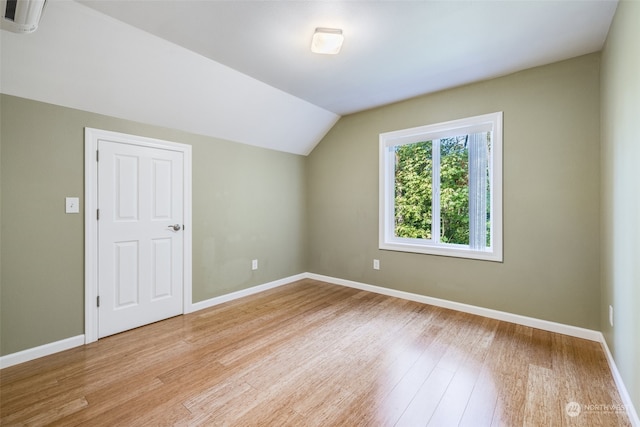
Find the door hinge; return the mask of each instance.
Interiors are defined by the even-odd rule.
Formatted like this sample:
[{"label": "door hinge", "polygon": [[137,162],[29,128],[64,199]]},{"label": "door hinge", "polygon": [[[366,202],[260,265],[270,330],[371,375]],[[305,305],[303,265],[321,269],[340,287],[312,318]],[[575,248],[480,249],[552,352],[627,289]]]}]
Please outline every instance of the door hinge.
[{"label": "door hinge", "polygon": [[100,307],[100,296],[97,296],[97,307]]},{"label": "door hinge", "polygon": [[98,221],[100,217],[99,214],[99,209],[97,209],[97,219]]},{"label": "door hinge", "polygon": [[96,162],[99,162],[99,152],[97,149],[96,154]]}]

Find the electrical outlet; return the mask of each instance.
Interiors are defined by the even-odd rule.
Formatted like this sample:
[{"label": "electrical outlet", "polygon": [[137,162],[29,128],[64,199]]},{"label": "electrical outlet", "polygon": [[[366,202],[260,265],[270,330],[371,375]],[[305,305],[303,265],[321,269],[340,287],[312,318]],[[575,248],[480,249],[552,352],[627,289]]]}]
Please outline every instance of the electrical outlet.
[{"label": "electrical outlet", "polygon": [[258,261],[259,260],[255,259],[253,260],[252,261],[252,270],[257,270],[258,268]]},{"label": "electrical outlet", "polygon": [[609,305],[609,322],[611,327],[613,327],[614,324],[613,319],[613,306],[611,305]]},{"label": "electrical outlet", "polygon": [[77,197],[66,197],[65,200],[65,213],[79,213],[79,198]]},{"label": "electrical outlet", "polygon": [[374,259],[373,262],[373,269],[375,270],[379,270],[380,268],[380,261],[378,259]]}]

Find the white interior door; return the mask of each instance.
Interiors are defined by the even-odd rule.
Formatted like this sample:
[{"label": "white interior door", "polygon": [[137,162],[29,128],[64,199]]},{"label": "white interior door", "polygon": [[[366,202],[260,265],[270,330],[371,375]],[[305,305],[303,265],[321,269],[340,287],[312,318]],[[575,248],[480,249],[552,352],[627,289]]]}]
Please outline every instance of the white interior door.
[{"label": "white interior door", "polygon": [[99,214],[97,223],[98,251],[98,338],[113,334],[183,313],[183,285],[184,205],[183,182],[184,154],[179,151],[112,141],[101,139],[98,143],[98,181],[97,198]]}]

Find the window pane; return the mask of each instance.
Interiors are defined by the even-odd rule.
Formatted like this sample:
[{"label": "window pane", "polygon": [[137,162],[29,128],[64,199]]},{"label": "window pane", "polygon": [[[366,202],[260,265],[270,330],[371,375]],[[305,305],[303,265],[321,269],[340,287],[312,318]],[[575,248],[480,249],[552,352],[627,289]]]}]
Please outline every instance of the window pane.
[{"label": "window pane", "polygon": [[491,246],[491,232],[490,228],[491,224],[490,209],[491,198],[490,191],[490,144],[491,132],[482,132],[470,135],[469,140],[470,176],[469,180],[470,194],[470,248],[477,250],[484,250]]},{"label": "window pane", "polygon": [[469,163],[468,134],[440,139],[440,240],[443,243],[469,245]]},{"label": "window pane", "polygon": [[396,237],[431,239],[432,209],[433,190],[432,185],[432,141],[425,141],[395,147],[395,233]]},{"label": "window pane", "polygon": [[490,132],[486,132],[486,149],[487,163],[486,174],[483,176],[485,180],[486,184],[486,198],[485,202],[486,210],[486,224],[485,228],[486,232],[486,247],[490,249],[492,245],[491,238],[491,227],[492,223],[491,212],[491,193],[492,189],[491,187],[492,165],[491,159],[493,158],[491,145],[492,133]]}]

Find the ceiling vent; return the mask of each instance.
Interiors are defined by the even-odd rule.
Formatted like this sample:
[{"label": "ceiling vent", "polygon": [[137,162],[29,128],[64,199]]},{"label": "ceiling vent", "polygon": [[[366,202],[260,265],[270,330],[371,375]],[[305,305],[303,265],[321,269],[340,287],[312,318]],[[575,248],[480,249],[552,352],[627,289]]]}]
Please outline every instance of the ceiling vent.
[{"label": "ceiling vent", "polygon": [[0,22],[0,28],[17,33],[27,34],[33,32],[37,29],[46,1],[47,0],[0,0],[0,12],[2,15]]}]

